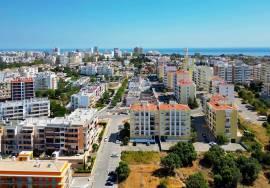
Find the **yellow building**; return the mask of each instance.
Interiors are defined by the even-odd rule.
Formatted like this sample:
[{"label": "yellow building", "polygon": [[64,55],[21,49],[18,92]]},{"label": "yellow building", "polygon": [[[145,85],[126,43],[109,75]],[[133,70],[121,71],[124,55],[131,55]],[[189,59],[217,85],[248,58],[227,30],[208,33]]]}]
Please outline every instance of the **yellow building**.
[{"label": "yellow building", "polygon": [[159,79],[163,79],[164,77],[164,65],[162,64],[161,63],[158,67],[158,77]]},{"label": "yellow building", "polygon": [[71,174],[70,163],[63,161],[50,161],[46,160],[42,161],[32,160],[27,161],[5,160],[0,160],[0,188],[17,187],[32,187],[37,188],[41,187],[52,188],[69,188],[72,180]]},{"label": "yellow building", "polygon": [[178,102],[182,104],[188,104],[189,100],[190,100],[194,101],[196,97],[196,86],[193,81],[189,80],[180,80],[177,85],[175,92],[175,95]]},{"label": "yellow building", "polygon": [[135,104],[131,106],[130,119],[130,131],[131,141],[136,142],[141,142],[154,141],[155,137],[159,137],[163,140],[189,140],[190,136],[190,108],[186,105],[178,104],[172,103],[174,104],[161,104],[157,105],[153,104],[146,103],[142,104]]},{"label": "yellow building", "polygon": [[237,113],[237,109],[235,106],[226,104],[226,102],[221,99],[221,98],[217,96],[213,96],[210,101],[210,102],[207,103],[206,110],[206,118],[208,126],[215,136],[222,135],[226,136],[232,142],[238,142],[237,131],[237,118],[238,114]]},{"label": "yellow building", "polygon": [[174,88],[174,83],[175,71],[170,71],[168,72],[167,73],[167,77],[166,82],[167,80],[166,86],[169,90],[173,90]]}]

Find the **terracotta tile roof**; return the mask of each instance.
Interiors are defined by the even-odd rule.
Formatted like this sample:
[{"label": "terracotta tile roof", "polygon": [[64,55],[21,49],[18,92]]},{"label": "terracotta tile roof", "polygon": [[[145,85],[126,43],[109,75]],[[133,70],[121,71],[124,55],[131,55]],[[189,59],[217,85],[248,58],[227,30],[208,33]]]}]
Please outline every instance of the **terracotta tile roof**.
[{"label": "terracotta tile roof", "polygon": [[189,74],[189,71],[181,69],[179,70],[178,71],[177,69],[176,74]]},{"label": "terracotta tile roof", "polygon": [[146,110],[153,111],[158,110],[158,109],[157,105],[151,104],[144,104],[146,105],[140,104],[134,104],[132,105],[131,105],[130,109],[136,111]]},{"label": "terracotta tile roof", "polygon": [[31,78],[18,78],[20,77],[14,79],[10,82],[13,83],[26,82],[33,82],[33,79]]},{"label": "terracotta tile roof", "polygon": [[180,80],[178,83],[179,86],[184,86],[191,85],[194,83],[190,80],[184,79],[186,80]]},{"label": "terracotta tile roof", "polygon": [[217,95],[213,95],[210,100],[210,102],[208,102],[209,105],[216,110],[227,110],[231,109],[232,110],[236,110],[236,107],[235,106],[226,104],[226,102],[227,98],[219,94],[215,94]]},{"label": "terracotta tile roof", "polygon": [[173,109],[180,110],[190,110],[190,109],[187,105],[181,104],[160,104],[159,107],[160,110],[175,110]]},{"label": "terracotta tile roof", "polygon": [[225,104],[221,104],[217,102],[213,101],[215,102],[208,102],[209,105],[216,110],[236,110],[236,107],[231,105]]}]

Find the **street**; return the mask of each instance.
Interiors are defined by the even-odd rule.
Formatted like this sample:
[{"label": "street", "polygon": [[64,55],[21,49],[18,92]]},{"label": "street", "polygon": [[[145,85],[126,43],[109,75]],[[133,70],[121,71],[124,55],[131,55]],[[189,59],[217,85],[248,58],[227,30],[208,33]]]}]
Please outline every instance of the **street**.
[{"label": "street", "polygon": [[[106,187],[105,184],[108,177],[108,173],[115,170],[118,165],[120,161],[120,157],[121,151],[120,144],[116,144],[115,142],[118,130],[118,125],[122,124],[123,120],[127,119],[127,115],[111,115],[108,123],[107,130],[105,131],[105,135],[108,139],[108,141],[102,141],[99,149],[94,167],[93,166],[92,177],[90,178],[91,186],[89,187],[98,188]],[[112,153],[116,153],[119,154],[119,157],[111,157]]]}]

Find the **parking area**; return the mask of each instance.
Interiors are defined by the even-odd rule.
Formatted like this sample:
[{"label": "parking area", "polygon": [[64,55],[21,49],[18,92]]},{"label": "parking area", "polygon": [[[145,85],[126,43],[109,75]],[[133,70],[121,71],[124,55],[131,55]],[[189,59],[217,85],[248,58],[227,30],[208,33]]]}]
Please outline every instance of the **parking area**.
[{"label": "parking area", "polygon": [[246,104],[242,104],[242,99],[241,99],[236,96],[235,99],[235,104],[237,105],[239,114],[244,118],[246,118],[244,119],[253,123],[261,125],[264,122],[262,121],[258,121],[259,116],[256,111],[249,107],[251,105]]},{"label": "parking area", "polygon": [[[221,145],[220,147],[224,149],[226,151],[246,151],[240,144],[236,143],[228,143],[230,144]],[[200,142],[197,142],[193,143],[193,145],[196,151],[199,152],[205,152],[209,150],[211,146],[207,143]]]},{"label": "parking area", "polygon": [[148,145],[140,143],[137,143],[135,147],[132,143],[128,143],[130,144],[126,146],[122,146],[121,149],[123,151],[159,151],[159,147],[158,144],[152,144]]}]

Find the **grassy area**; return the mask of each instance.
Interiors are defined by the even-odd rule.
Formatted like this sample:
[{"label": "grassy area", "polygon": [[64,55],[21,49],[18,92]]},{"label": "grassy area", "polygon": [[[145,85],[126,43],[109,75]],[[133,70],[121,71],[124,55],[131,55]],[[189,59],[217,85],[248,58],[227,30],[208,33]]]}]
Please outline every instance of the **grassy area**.
[{"label": "grassy area", "polygon": [[98,137],[98,141],[101,142],[102,139],[105,131],[105,129],[107,125],[107,123],[105,122],[101,122],[100,121],[99,126],[102,126],[102,130],[99,135]]},{"label": "grassy area", "polygon": [[249,122],[245,120],[243,119],[245,118],[239,117],[239,126],[240,124],[239,128],[243,130],[247,130],[253,133],[254,133],[255,136],[260,143],[264,146],[268,145],[269,141],[269,137],[267,131],[268,130],[263,127],[263,126]]},{"label": "grassy area", "polygon": [[113,97],[111,105],[114,107],[119,101],[120,103],[125,92],[125,90],[127,87],[128,83],[128,79],[126,77],[122,83],[121,87],[118,89],[114,97]]},{"label": "grassy area", "polygon": [[123,151],[121,156],[121,160],[122,160],[128,163],[129,164],[144,164],[159,163],[160,161],[160,154],[158,152],[148,151]]}]

